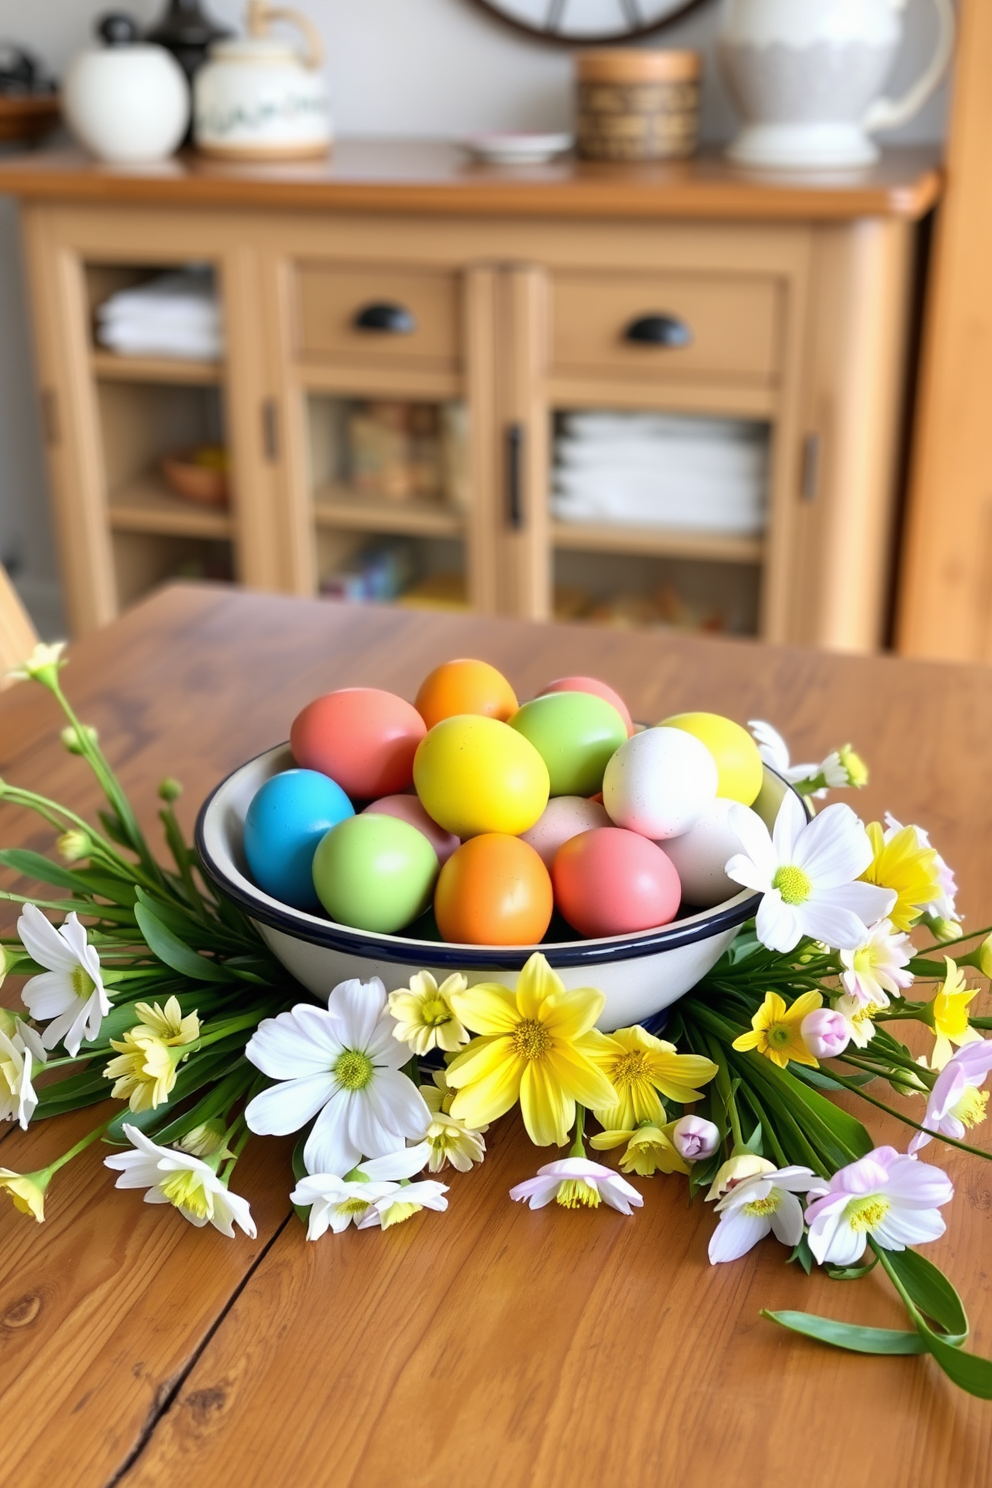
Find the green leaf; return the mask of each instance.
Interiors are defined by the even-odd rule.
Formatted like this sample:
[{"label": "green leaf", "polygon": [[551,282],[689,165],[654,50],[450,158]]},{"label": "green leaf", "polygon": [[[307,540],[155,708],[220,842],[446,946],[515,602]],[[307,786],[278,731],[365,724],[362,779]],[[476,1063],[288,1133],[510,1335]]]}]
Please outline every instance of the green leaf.
[{"label": "green leaf", "polygon": [[878,1263],[878,1257],[874,1255],[868,1263],[858,1266],[834,1266],[826,1263],[823,1268],[830,1280],[845,1281],[861,1279],[870,1273]]},{"label": "green leaf", "polygon": [[119,818],[116,814],[109,811],[99,810],[97,815],[108,837],[118,845],[130,850],[132,845],[130,840]]},{"label": "green leaf", "polygon": [[916,1306],[948,1335],[948,1341],[955,1344],[962,1343],[968,1335],[969,1323],[962,1301],[949,1279],[934,1265],[916,1251],[907,1249],[901,1252],[885,1250],[888,1265],[897,1276]]},{"label": "green leaf", "polygon": [[0,851],[0,865],[6,866],[23,875],[48,884],[78,892],[89,893],[88,887],[80,873],[63,867],[53,862],[40,853],[24,849],[7,849]]},{"label": "green leaf", "polygon": [[809,1313],[793,1311],[773,1311],[762,1309],[762,1316],[806,1337],[845,1350],[874,1355],[917,1355],[927,1351],[927,1345],[916,1331],[881,1329],[848,1324]]},{"label": "green leaf", "polygon": [[234,1065],[229,1073],[190,1109],[158,1131],[155,1140],[162,1145],[168,1145],[175,1142],[198,1125],[219,1116],[226,1115],[230,1107],[246,1092],[256,1076],[256,1070],[242,1057]]},{"label": "green leaf", "polygon": [[804,1233],[799,1242],[788,1257],[786,1264],[798,1262],[809,1277],[815,1259],[809,1246],[807,1235]]},{"label": "green leaf", "polygon": [[[308,1175],[303,1155],[306,1142],[311,1132],[313,1123],[309,1123],[304,1129],[293,1149],[292,1160],[292,1167],[294,1178],[298,1182]],[[310,1205],[293,1204],[294,1211],[306,1230],[309,1225]]]},{"label": "green leaf", "polygon": [[980,1356],[969,1353],[937,1334],[921,1320],[917,1323],[920,1339],[941,1368],[953,1382],[970,1394],[981,1399],[992,1400],[992,1362]]},{"label": "green leaf", "polygon": [[[821,1069],[817,1070],[803,1066],[796,1066],[792,1072],[796,1078],[816,1088],[836,1092],[847,1088],[831,1077],[829,1073]],[[871,1072],[865,1071],[857,1073],[845,1074],[847,1085],[864,1086],[880,1076]]]},{"label": "green leaf", "polygon": [[145,904],[138,902],[135,907],[135,919],[149,947],[159,960],[182,975],[201,981],[229,981],[230,977],[223,967],[198,954],[175,935],[162,922]]},{"label": "green leaf", "polygon": [[179,1070],[175,1085],[167,1103],[156,1108],[133,1113],[127,1105],[112,1121],[104,1138],[109,1144],[128,1145],[122,1129],[125,1122],[152,1136],[161,1128],[175,1120],[175,1112],[180,1103],[205,1085],[223,1077],[242,1056],[244,1038],[235,1035],[230,1042],[226,1041],[192,1056]]},{"label": "green leaf", "polygon": [[33,1119],[41,1120],[86,1106],[109,1097],[111,1086],[103,1072],[103,1061],[88,1066],[84,1069],[38,1088],[39,1101]]}]

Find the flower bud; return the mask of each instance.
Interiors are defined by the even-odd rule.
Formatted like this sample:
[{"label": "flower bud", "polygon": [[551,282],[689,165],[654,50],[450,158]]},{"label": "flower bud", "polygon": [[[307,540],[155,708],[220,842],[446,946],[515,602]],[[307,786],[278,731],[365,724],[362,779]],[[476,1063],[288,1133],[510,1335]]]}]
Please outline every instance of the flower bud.
[{"label": "flower bud", "polygon": [[158,788],[158,796],[163,802],[171,803],[178,799],[182,793],[183,787],[178,781],[171,777],[167,777],[160,784]]},{"label": "flower bud", "polygon": [[720,1134],[718,1127],[711,1121],[692,1115],[685,1115],[674,1124],[671,1135],[673,1145],[684,1160],[691,1162],[703,1160],[713,1155],[719,1146]]},{"label": "flower bud", "polygon": [[224,1139],[226,1131],[224,1123],[217,1119],[212,1119],[198,1125],[185,1134],[176,1145],[180,1150],[202,1159],[208,1159],[219,1155],[223,1158],[231,1155],[225,1145]]},{"label": "flower bud", "polygon": [[850,1040],[850,1028],[847,1020],[840,1014],[828,1008],[821,1008],[806,1015],[800,1026],[801,1037],[810,1053],[817,1059],[838,1057],[846,1049]]},{"label": "flower bud", "polygon": [[721,1166],[706,1196],[708,1201],[720,1198],[731,1189],[744,1180],[765,1173],[775,1171],[775,1165],[766,1159],[749,1152],[744,1152],[731,1157]]},{"label": "flower bud", "polygon": [[69,725],[62,729],[60,737],[64,748],[71,754],[80,756],[83,752],[83,744],[80,738],[80,732],[85,736],[85,740],[92,745],[96,745],[98,741],[98,733],[94,727],[87,725],[81,725],[78,730],[75,725]]},{"label": "flower bud", "polygon": [[887,1077],[888,1083],[896,1092],[905,1096],[909,1096],[922,1094],[927,1095],[930,1088],[923,1080],[912,1071],[907,1069],[893,1070]]},{"label": "flower bud", "polygon": [[2,986],[6,976],[8,968],[8,957],[2,945],[0,945],[0,986]]},{"label": "flower bud", "polygon": [[77,829],[71,829],[62,834],[58,839],[57,846],[59,852],[64,861],[71,864],[87,858],[91,855],[91,843],[86,833]]},{"label": "flower bud", "polygon": [[946,943],[961,938],[963,934],[962,927],[958,920],[940,916],[923,915],[923,921],[937,941]]}]

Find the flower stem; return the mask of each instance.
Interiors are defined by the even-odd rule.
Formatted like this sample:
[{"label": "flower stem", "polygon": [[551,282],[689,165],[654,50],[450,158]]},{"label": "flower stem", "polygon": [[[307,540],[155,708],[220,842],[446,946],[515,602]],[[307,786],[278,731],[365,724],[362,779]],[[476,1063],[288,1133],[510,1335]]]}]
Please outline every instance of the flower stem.
[{"label": "flower stem", "polygon": [[587,1157],[584,1142],[585,1107],[577,1104],[574,1132],[574,1140],[568,1156],[583,1159]]},{"label": "flower stem", "polygon": [[85,1136],[64,1154],[49,1165],[45,1171],[53,1174],[64,1166],[105,1134],[114,1119],[111,1117]]},{"label": "flower stem", "polygon": [[[846,1089],[915,1130],[926,1134],[935,1140],[942,1141],[963,1151],[987,1160],[992,1160],[992,1154],[936,1131],[932,1131],[903,1113],[867,1093],[864,1088],[845,1078],[833,1069],[830,1076]],[[839,1056],[847,1062],[845,1056]]]}]

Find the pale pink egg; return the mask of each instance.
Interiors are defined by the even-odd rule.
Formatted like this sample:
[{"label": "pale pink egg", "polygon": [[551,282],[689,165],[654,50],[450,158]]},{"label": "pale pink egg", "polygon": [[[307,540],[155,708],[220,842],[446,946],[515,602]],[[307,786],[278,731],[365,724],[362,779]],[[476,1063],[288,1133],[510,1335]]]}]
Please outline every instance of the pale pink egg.
[{"label": "pale pink egg", "polygon": [[446,831],[432,819],[416,796],[405,794],[394,794],[375,801],[365,808],[365,813],[375,813],[387,815],[404,821],[413,826],[427,838],[437,855],[439,862],[442,866],[460,845],[460,838]]},{"label": "pale pink egg", "polygon": [[559,848],[572,837],[595,828],[611,826],[610,818],[602,804],[579,796],[560,796],[552,798],[536,824],[521,835],[523,840],[535,849],[549,869]]},{"label": "pale pink egg", "polygon": [[581,676],[569,676],[557,679],[540,690],[539,696],[563,691],[588,693],[600,697],[612,705],[620,715],[626,726],[628,737],[634,734],[635,729],[628,707],[620,695],[606,683],[596,678]]}]

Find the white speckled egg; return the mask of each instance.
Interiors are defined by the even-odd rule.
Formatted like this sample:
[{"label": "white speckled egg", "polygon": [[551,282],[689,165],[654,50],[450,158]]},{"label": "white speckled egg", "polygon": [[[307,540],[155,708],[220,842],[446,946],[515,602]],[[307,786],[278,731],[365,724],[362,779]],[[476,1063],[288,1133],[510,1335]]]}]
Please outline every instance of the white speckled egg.
[{"label": "white speckled egg", "polygon": [[677,728],[658,727],[645,730],[624,742],[607,764],[603,785],[604,806],[615,824],[657,840],[666,840],[688,831],[717,796],[718,770],[712,754],[696,737]]},{"label": "white speckled egg", "polygon": [[[706,809],[689,831],[677,837],[665,840],[664,849],[678,871],[682,886],[684,903],[703,909],[708,909],[739,894],[742,886],[728,878],[724,870],[729,859],[743,850],[741,842],[728,823],[728,813],[738,802],[718,797]],[[757,815],[748,808],[739,806],[751,815]]]},{"label": "white speckled egg", "polygon": [[551,799],[537,823],[521,835],[523,840],[536,850],[549,869],[558,850],[566,841],[588,830],[612,826],[611,820],[602,804],[580,796],[559,796]]}]

